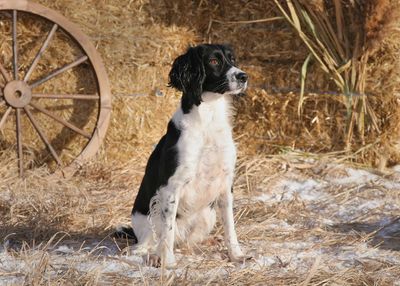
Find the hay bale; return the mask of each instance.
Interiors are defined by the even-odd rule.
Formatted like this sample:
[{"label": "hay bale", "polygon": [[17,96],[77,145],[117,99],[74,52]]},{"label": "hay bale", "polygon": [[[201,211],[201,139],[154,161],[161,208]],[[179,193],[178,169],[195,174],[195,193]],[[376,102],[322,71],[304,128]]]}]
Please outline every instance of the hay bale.
[{"label": "hay bale", "polygon": [[[282,18],[280,13],[273,1],[219,1],[217,5],[211,1],[131,1],[126,0],[115,3],[105,1],[39,0],[41,4],[58,11],[80,26],[83,31],[91,37],[106,65],[114,94],[112,122],[103,148],[106,152],[100,157],[103,162],[127,162],[129,158],[139,157],[143,165],[153,146],[165,131],[166,124],[179,102],[180,94],[166,87],[168,71],[174,58],[185,50],[188,45],[203,42],[229,42],[235,47],[242,68],[248,72],[251,80],[248,97],[237,104],[238,113],[236,131],[242,154],[258,152],[281,152],[283,146],[314,152],[325,152],[345,150],[347,103],[342,96],[332,96],[326,91],[337,91],[329,76],[321,72],[317,64],[309,64],[306,90],[316,92],[306,94],[302,118],[297,116],[301,67],[308,52],[301,40]],[[353,158],[359,162],[376,163],[382,155],[391,163],[398,162],[397,147],[397,130],[399,82],[399,36],[396,15],[400,9],[395,1],[369,1],[360,17],[365,20],[366,40],[365,48],[369,53],[366,71],[365,92],[372,95],[369,103],[376,116],[378,129],[366,129],[363,137],[353,137],[351,153],[361,149]],[[85,70],[77,71],[45,88],[73,90],[79,86],[79,79],[85,81]],[[56,44],[41,65],[40,73],[59,65],[63,59],[53,57],[61,47]],[[8,60],[11,53],[8,40],[1,42],[2,60]],[[73,157],[83,142],[70,140],[68,156]],[[21,48],[28,59],[34,54],[35,47],[27,41]],[[44,149],[38,138],[31,138],[39,143],[26,153],[36,154]],[[60,140],[60,149],[73,135],[63,134],[65,140]],[[56,136],[61,130],[50,126],[52,137]],[[158,98],[154,95],[156,90],[160,91],[166,96]],[[83,128],[93,120],[85,118],[82,124]],[[38,33],[35,27],[29,34],[33,36]],[[4,150],[11,144],[0,144]],[[67,120],[72,114],[62,114]],[[79,115],[75,114],[76,120],[80,120]],[[5,142],[12,142],[11,138]]]}]

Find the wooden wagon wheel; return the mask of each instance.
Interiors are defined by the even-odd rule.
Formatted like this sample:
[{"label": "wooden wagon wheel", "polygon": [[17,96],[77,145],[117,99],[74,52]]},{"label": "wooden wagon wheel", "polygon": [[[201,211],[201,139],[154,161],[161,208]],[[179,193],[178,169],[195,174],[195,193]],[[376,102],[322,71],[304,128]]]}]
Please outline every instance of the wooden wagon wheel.
[{"label": "wooden wagon wheel", "polygon": [[[0,140],[4,135],[4,128],[8,126],[7,130],[13,130],[15,144],[3,143],[16,149],[20,177],[24,175],[24,169],[33,165],[23,159],[29,154],[29,143],[24,138],[26,134],[25,126],[40,139],[43,151],[47,152],[47,156],[40,155],[45,158],[48,165],[52,164],[53,170],[61,170],[67,176],[86,160],[97,152],[105,136],[109,122],[111,109],[111,95],[109,83],[105,69],[101,59],[88,37],[81,32],[78,27],[70,22],[64,17],[52,10],[35,3],[24,0],[0,0],[0,26],[9,32],[9,59],[5,63],[6,41],[0,39],[0,70],[0,106],[4,110],[0,114]],[[47,134],[54,130],[58,130],[56,126],[43,128],[37,117],[45,117],[47,121],[59,125],[62,130],[67,130],[76,137],[84,138],[79,141],[83,144],[75,157],[71,159],[72,155],[63,155],[64,151],[54,147],[53,142],[61,142],[62,138],[52,139]],[[22,63],[19,51],[19,43],[24,42],[24,49],[29,51],[29,40],[20,38],[21,29],[30,29],[34,21],[42,22],[47,31],[42,34],[42,39],[38,40],[34,32],[35,41],[30,42],[39,43],[29,63]],[[66,73],[65,77],[69,77],[80,68],[81,75],[75,76],[83,87],[76,86],[77,90],[90,90],[90,93],[80,92],[42,92],[57,86],[56,81]],[[49,48],[55,40],[56,36],[59,43],[64,45],[62,50],[53,49],[48,57],[58,52],[61,59],[68,58],[66,54],[73,54],[74,59],[48,71],[50,60],[45,64],[40,65]],[[77,111],[90,113],[86,109],[82,110],[82,106],[90,106],[91,113],[96,113],[91,126],[86,126],[66,116],[56,114],[62,109],[64,114],[76,116]],[[83,80],[78,78],[89,74],[88,79]],[[68,53],[68,46],[73,50]],[[85,88],[91,84],[95,87]],[[68,108],[75,109],[69,112]]]}]

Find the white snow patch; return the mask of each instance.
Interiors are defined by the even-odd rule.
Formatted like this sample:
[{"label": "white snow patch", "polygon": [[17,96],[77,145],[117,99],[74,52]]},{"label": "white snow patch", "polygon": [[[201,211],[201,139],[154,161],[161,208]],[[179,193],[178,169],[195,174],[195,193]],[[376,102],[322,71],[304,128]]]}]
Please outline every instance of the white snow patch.
[{"label": "white snow patch", "polygon": [[400,183],[391,181],[384,180],[382,183],[382,186],[387,189],[394,189],[399,190],[400,188]]},{"label": "white snow patch", "polygon": [[337,217],[341,218],[343,220],[350,221],[362,215],[370,212],[375,209],[380,208],[385,202],[381,200],[375,200],[373,201],[368,201],[363,203],[359,205],[351,204],[353,205],[338,205],[339,209],[337,215]]},{"label": "white snow patch", "polygon": [[277,185],[274,193],[263,194],[254,198],[257,200],[268,203],[273,203],[281,201],[288,201],[292,200],[297,197],[302,200],[309,201],[314,201],[323,199],[328,196],[324,193],[316,190],[316,188],[322,188],[322,184],[312,179],[302,181],[292,180],[284,180]]},{"label": "white snow patch", "polygon": [[56,249],[54,251],[66,254],[73,253],[74,251],[74,249],[69,247],[65,245],[62,245],[60,246]]},{"label": "white snow patch", "polygon": [[274,219],[272,222],[269,222],[269,220],[267,225],[266,223],[266,227],[269,229],[275,229],[289,231],[287,230],[292,230],[297,229],[291,225],[289,225],[286,221]]},{"label": "white snow patch", "polygon": [[361,169],[345,168],[346,172],[347,172],[348,176],[343,177],[339,178],[333,178],[331,181],[332,183],[340,185],[360,184],[364,184],[371,181],[378,180],[378,176],[367,171]]},{"label": "white snow patch", "polygon": [[400,165],[396,165],[392,167],[392,170],[396,172],[400,173]]},{"label": "white snow patch", "polygon": [[0,285],[20,285],[24,284],[25,278],[23,274],[25,269],[27,265],[26,265],[25,261],[19,259],[9,255],[5,251],[3,247],[0,251]]},{"label": "white snow patch", "polygon": [[388,189],[400,189],[400,183],[394,181],[388,180],[370,172],[362,169],[345,168],[346,172],[347,172],[348,176],[337,178],[332,178],[331,182],[338,185],[352,185],[356,184],[361,185],[372,182],[379,184]]},{"label": "white snow patch", "polygon": [[264,267],[274,265],[272,264],[276,263],[276,259],[272,257],[266,256],[262,256],[257,259],[256,258],[256,262],[259,266]]}]

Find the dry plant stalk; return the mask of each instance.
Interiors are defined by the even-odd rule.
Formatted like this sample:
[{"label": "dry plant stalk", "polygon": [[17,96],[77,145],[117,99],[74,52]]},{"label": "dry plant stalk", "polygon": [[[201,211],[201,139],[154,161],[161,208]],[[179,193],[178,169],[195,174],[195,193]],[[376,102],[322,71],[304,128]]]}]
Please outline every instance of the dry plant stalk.
[{"label": "dry plant stalk", "polygon": [[286,8],[277,0],[273,0],[290,25],[294,28],[298,35],[306,46],[310,54],[304,62],[301,74],[302,75],[299,111],[301,114],[307,68],[310,58],[314,59],[322,70],[331,77],[337,87],[344,96],[347,107],[346,149],[350,151],[354,135],[354,130],[357,130],[363,145],[365,145],[365,135],[366,129],[371,128],[379,132],[377,118],[365,93],[366,71],[369,54],[365,49],[366,43],[364,20],[363,14],[364,6],[356,2],[335,0],[328,4],[314,1],[286,0]]}]

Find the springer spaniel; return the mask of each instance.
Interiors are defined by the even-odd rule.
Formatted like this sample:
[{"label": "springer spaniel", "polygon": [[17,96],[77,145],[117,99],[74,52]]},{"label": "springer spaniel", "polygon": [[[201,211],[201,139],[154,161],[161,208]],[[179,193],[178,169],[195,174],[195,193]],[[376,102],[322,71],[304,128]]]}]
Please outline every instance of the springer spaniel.
[{"label": "springer spaniel", "polygon": [[166,133],[161,139],[149,158],[141,185],[132,210],[132,229],[126,228],[122,231],[137,240],[136,254],[149,254],[147,263],[154,265],[162,263],[167,267],[173,267],[176,263],[174,252],[174,245],[184,242],[194,243],[202,241],[212,230],[216,221],[216,206],[222,219],[229,256],[232,261],[240,261],[245,258],[239,245],[234,225],[232,187],[236,157],[236,150],[232,135],[231,115],[232,111],[232,97],[246,91],[248,75],[237,67],[233,51],[229,46],[204,44],[189,49],[175,60],[169,75],[169,85],[183,92],[180,105],[170,121]]}]

